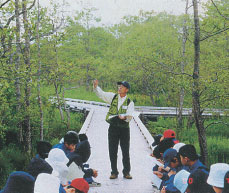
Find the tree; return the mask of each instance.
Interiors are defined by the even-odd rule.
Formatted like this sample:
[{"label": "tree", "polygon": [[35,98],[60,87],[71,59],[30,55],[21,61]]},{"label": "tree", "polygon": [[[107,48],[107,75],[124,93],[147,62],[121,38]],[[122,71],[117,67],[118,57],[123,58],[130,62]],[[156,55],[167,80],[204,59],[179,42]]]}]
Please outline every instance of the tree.
[{"label": "tree", "polygon": [[[194,16],[195,33],[194,44],[195,55],[194,55],[193,76],[193,88],[192,92],[193,104],[193,109],[196,127],[198,131],[199,144],[200,146],[201,154],[205,163],[207,164],[208,153],[207,149],[206,130],[207,127],[204,126],[204,120],[202,115],[203,111],[201,107],[201,96],[206,89],[206,88],[201,92],[200,71],[200,42],[219,34],[229,29],[226,25],[223,29],[217,29],[204,37],[200,38],[200,25],[198,11],[198,2],[195,0],[193,0]],[[217,71],[216,73],[216,78],[217,76]],[[214,6],[216,6],[215,3]]]},{"label": "tree", "polygon": [[[185,71],[185,65],[187,65],[186,60],[186,44],[188,37],[187,21],[189,5],[189,0],[186,0],[186,4],[184,17],[183,21],[182,38],[182,55],[183,61],[180,62],[180,72],[183,74]],[[178,122],[177,137],[179,138],[180,133],[183,127],[183,118],[182,113],[183,109],[184,99],[185,91],[184,86],[181,86],[180,91],[178,107]]]},{"label": "tree", "polygon": [[31,139],[31,129],[30,110],[30,106],[31,86],[31,80],[32,82],[31,75],[31,71],[30,52],[30,35],[29,22],[27,16],[27,2],[26,0],[22,0],[22,6],[23,18],[24,30],[25,45],[23,54],[24,56],[24,60],[26,67],[26,71],[25,90],[25,119],[23,123],[24,134],[25,138],[25,147],[27,152],[30,153],[31,153],[32,148]]},{"label": "tree", "polygon": [[38,64],[38,68],[37,77],[38,75],[37,82],[37,89],[38,101],[40,116],[40,140],[43,140],[44,138],[44,126],[43,112],[41,96],[40,91],[41,84],[40,86],[41,78],[41,63],[40,56],[41,58],[40,49],[40,36],[39,32],[40,24],[40,7],[39,0],[37,2],[37,39],[36,37],[37,43],[37,52]]}]

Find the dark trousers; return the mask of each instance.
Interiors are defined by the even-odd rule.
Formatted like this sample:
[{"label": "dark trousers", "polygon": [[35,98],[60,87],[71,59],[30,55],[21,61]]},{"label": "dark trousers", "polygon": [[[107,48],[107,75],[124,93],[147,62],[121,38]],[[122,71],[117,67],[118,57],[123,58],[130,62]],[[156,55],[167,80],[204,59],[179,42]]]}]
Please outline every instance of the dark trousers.
[{"label": "dark trousers", "polygon": [[118,147],[120,141],[120,144],[122,152],[123,171],[124,176],[125,174],[129,174],[130,170],[130,159],[129,155],[130,139],[130,131],[129,126],[127,127],[119,127],[115,124],[111,124],[109,128],[108,134],[109,150],[109,154],[111,165],[111,170],[112,168],[111,174],[115,174],[118,175],[117,163],[117,159]]}]

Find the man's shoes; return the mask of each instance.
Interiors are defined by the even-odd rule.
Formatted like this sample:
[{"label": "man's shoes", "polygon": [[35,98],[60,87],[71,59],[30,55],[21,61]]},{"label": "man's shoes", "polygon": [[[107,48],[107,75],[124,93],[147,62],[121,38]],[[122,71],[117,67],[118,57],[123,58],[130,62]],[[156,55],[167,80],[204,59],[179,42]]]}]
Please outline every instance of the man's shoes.
[{"label": "man's shoes", "polygon": [[110,179],[114,179],[118,178],[118,175],[114,174],[111,174]]},{"label": "man's shoes", "polygon": [[89,184],[89,187],[100,187],[101,185],[102,184],[94,181],[87,184]]},{"label": "man's shoes", "polygon": [[132,176],[129,174],[125,174],[123,177],[127,179],[132,179]]}]

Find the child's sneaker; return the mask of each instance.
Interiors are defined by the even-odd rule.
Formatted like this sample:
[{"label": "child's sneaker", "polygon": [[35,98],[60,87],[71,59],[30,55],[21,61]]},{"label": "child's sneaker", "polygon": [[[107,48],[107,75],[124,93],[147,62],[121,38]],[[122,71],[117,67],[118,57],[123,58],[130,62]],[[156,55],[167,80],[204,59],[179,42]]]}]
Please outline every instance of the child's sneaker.
[{"label": "child's sneaker", "polygon": [[102,184],[94,181],[92,182],[90,182],[89,185],[91,187],[100,187],[101,185]]}]

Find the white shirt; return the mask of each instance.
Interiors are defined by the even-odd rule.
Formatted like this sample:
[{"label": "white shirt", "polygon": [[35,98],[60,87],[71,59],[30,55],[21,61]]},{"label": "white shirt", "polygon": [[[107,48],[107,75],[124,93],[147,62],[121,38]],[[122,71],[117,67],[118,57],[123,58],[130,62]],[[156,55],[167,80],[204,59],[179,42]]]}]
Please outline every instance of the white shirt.
[{"label": "white shirt", "polygon": [[[111,104],[112,101],[114,96],[115,96],[115,93],[111,92],[104,92],[98,85],[97,87],[93,89],[97,96],[107,103],[110,104]],[[124,121],[129,122],[131,120],[134,112],[134,105],[133,101],[131,101],[127,108],[126,115],[127,115],[127,119]],[[127,94],[125,97],[120,97],[119,93],[118,96],[118,111],[126,99],[127,98]]]}]

